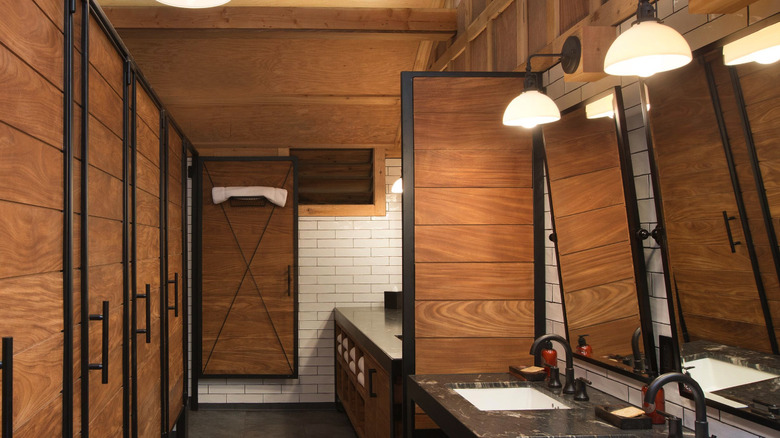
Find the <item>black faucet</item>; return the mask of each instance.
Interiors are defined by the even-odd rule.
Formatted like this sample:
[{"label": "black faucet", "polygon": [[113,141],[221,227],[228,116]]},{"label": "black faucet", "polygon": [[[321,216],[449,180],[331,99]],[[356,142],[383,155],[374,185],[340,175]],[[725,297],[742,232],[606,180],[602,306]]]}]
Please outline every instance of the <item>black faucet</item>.
[{"label": "black faucet", "polygon": [[706,414],[706,401],[704,393],[699,384],[692,378],[688,375],[675,372],[671,372],[659,376],[652,381],[649,385],[644,399],[645,405],[645,412],[649,413],[655,410],[654,402],[658,391],[666,384],[672,382],[680,382],[689,386],[693,394],[695,405],[695,438],[709,438],[707,417]]},{"label": "black faucet", "polygon": [[574,394],[576,390],[574,383],[574,379],[573,356],[571,348],[568,342],[561,336],[553,334],[546,334],[537,338],[532,345],[530,351],[531,355],[538,359],[541,348],[546,341],[557,341],[564,349],[566,354],[565,383],[562,392],[565,394]]},{"label": "black faucet", "polygon": [[633,364],[634,372],[641,373],[645,371],[641,353],[639,345],[639,339],[641,335],[641,327],[638,327],[633,333],[631,342],[633,357]]}]

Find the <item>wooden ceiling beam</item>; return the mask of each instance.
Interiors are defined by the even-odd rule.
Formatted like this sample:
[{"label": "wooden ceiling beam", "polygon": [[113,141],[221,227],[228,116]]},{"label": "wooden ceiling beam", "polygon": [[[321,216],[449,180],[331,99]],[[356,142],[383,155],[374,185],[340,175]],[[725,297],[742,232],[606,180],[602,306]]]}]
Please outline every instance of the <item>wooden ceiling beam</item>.
[{"label": "wooden ceiling beam", "polygon": [[457,29],[457,10],[441,8],[301,8],[279,7],[229,7],[202,9],[191,9],[144,7],[105,7],[104,11],[115,28],[120,29],[258,29],[312,31],[393,32],[438,33],[453,34]]}]

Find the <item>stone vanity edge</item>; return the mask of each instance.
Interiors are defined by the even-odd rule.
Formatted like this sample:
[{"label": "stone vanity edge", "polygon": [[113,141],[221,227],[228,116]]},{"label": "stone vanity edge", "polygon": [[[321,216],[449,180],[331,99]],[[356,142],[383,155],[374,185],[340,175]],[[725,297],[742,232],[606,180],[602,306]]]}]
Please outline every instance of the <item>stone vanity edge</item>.
[{"label": "stone vanity edge", "polygon": [[389,371],[393,369],[393,362],[397,362],[396,367],[400,363],[402,356],[402,341],[395,336],[402,334],[402,314],[400,309],[392,309],[361,307],[337,307],[334,311],[335,322],[345,331],[385,369]]}]

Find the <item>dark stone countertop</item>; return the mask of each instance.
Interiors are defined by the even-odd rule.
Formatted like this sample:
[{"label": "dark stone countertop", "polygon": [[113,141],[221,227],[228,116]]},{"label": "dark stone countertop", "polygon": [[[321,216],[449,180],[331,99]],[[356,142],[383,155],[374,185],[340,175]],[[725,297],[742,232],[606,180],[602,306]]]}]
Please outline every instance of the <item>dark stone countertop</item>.
[{"label": "dark stone countertop", "polygon": [[350,335],[359,343],[364,346],[374,358],[389,370],[393,361],[400,361],[402,357],[402,341],[396,335],[402,334],[402,313],[400,309],[391,309],[364,307],[336,307],[335,312],[335,321]]},{"label": "dark stone countertop", "polygon": [[[621,408],[632,405],[590,387],[588,393],[591,401],[583,402],[574,401],[571,395],[561,396],[560,389],[555,392],[548,389],[545,382],[522,382],[508,373],[479,374],[418,375],[409,376],[408,389],[413,400],[450,436],[491,438],[552,437],[611,438],[615,437],[666,438],[668,433],[665,425],[659,425],[647,430],[621,430],[595,417],[595,406],[602,405]],[[456,384],[489,383],[494,382],[521,382],[537,389],[571,407],[567,409],[512,411],[481,411],[454,391]],[[693,436],[693,432],[686,430],[685,437]]]},{"label": "dark stone countertop", "polygon": [[681,347],[681,358],[683,362],[688,361],[705,358],[712,358],[737,365],[764,371],[775,374],[780,374],[780,356],[768,354],[756,351],[730,346],[708,341],[700,340],[684,343]]}]

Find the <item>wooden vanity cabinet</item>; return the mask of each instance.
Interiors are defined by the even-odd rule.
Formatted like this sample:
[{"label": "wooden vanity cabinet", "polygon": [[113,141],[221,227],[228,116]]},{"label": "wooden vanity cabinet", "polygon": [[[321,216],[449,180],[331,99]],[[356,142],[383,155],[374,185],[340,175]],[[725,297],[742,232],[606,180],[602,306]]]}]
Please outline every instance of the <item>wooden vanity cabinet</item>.
[{"label": "wooden vanity cabinet", "polygon": [[[335,350],[335,382],[337,398],[350,420],[359,438],[381,438],[400,437],[402,429],[399,415],[393,414],[400,411],[401,380],[393,381],[393,372],[384,367],[366,351],[366,346],[355,342],[356,337],[336,324],[334,346]],[[393,394],[399,394],[398,400],[394,400]],[[362,358],[362,369],[358,366]]]}]

